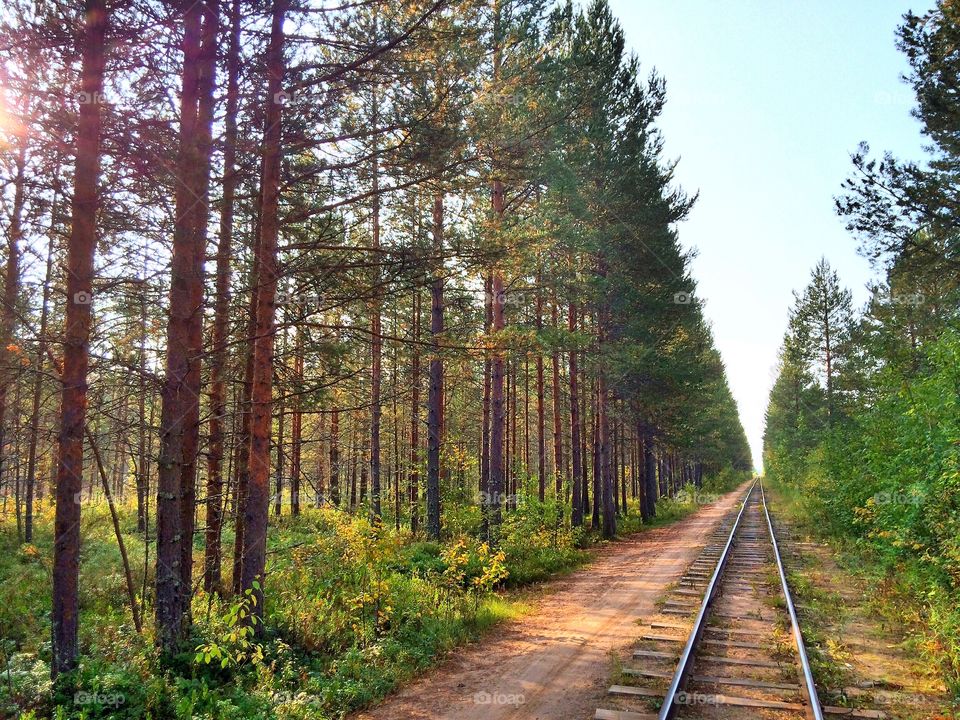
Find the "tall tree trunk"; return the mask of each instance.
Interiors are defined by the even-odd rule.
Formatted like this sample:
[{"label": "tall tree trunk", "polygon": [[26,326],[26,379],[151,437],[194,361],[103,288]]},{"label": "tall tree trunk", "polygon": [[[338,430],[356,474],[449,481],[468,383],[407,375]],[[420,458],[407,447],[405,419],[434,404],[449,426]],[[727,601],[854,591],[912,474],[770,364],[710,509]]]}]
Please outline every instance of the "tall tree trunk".
[{"label": "tall tree trunk", "polygon": [[327,498],[328,489],[324,487],[327,476],[327,469],[325,466],[325,458],[329,458],[329,455],[324,452],[324,442],[326,431],[327,413],[321,409],[317,421],[317,470],[315,490],[315,507],[319,508],[323,505]]},{"label": "tall tree trunk", "polygon": [[379,110],[376,86],[372,91],[374,141],[372,164],[372,245],[374,274],[372,285],[371,320],[371,389],[370,428],[370,459],[371,511],[374,523],[380,524],[382,518],[381,497],[381,452],[380,439],[382,410],[381,403],[382,359],[382,298],[380,265],[382,259],[380,255],[380,232],[379,153],[377,129],[379,118]]},{"label": "tall tree trunk", "polygon": [[303,385],[304,359],[303,333],[302,329],[298,327],[295,331],[294,350],[294,363],[293,376],[295,392],[292,400],[293,404],[291,419],[291,441],[290,494],[291,514],[296,517],[301,513],[300,495],[302,454],[302,393],[300,389]]},{"label": "tall tree trunk", "polygon": [[47,349],[47,330],[49,314],[49,304],[53,270],[53,253],[54,247],[53,234],[57,216],[59,196],[55,193],[51,208],[51,232],[48,243],[38,336],[37,354],[35,358],[35,372],[33,380],[33,391],[30,424],[30,437],[28,449],[28,463],[26,483],[26,495],[24,529],[25,542],[32,543],[33,537],[34,493],[36,485],[36,471],[40,424],[44,371]]},{"label": "tall tree trunk", "polygon": [[[8,390],[13,381],[19,363],[10,348],[13,342],[21,280],[20,259],[20,242],[22,238],[22,219],[25,202],[25,176],[27,141],[27,136],[25,131],[18,137],[19,145],[15,161],[14,194],[8,238],[8,250],[4,278],[4,290],[0,312],[0,479],[4,478],[3,469],[3,461],[8,454],[5,444],[7,439],[6,424],[6,411]],[[16,509],[18,521],[20,517],[19,493],[17,493]],[[28,121],[24,112],[24,125]],[[18,416],[15,410],[14,417]]]},{"label": "tall tree trunk", "polygon": [[599,456],[601,467],[602,523],[602,532],[604,537],[609,539],[616,535],[616,491],[611,462],[611,438],[609,422],[609,403],[605,371],[601,368],[598,381],[599,445]]},{"label": "tall tree trunk", "polygon": [[648,426],[643,434],[644,491],[645,520],[649,520],[655,517],[657,494],[656,469],[653,448],[653,435],[652,431]]},{"label": "tall tree trunk", "polygon": [[511,510],[517,510],[517,374],[517,365],[516,358],[511,358],[507,363],[507,416],[510,420],[508,426],[510,441],[508,445],[507,464],[507,470],[509,481],[508,502]]},{"label": "tall tree trunk", "polygon": [[[275,484],[273,498],[273,507],[274,515],[278,517],[282,514],[283,479],[285,467],[285,457],[284,453],[286,412],[286,388],[283,388],[278,404],[277,421],[276,456],[275,471]],[[281,341],[278,355],[280,363],[285,364],[287,352],[287,331],[285,324],[281,324]]]},{"label": "tall tree trunk", "polygon": [[108,18],[105,0],[86,0],[81,73],[81,97],[90,101],[81,103],[76,136],[76,162],[71,229],[67,254],[67,289],[62,376],[61,429],[59,436],[54,543],[52,604],[52,650],[51,673],[53,677],[76,668],[78,652],[78,583],[80,536],[80,493],[82,486],[84,429],[85,425],[88,355],[96,232],[101,129],[100,99],[102,95],[105,58],[105,40]]},{"label": "tall tree trunk", "polygon": [[443,253],[443,194],[434,195],[433,210],[433,245],[435,256],[434,276],[431,287],[431,325],[432,353],[429,374],[428,420],[427,472],[426,495],[426,514],[427,534],[434,539],[439,539],[441,530],[440,519],[440,467],[443,400],[443,361],[440,354],[440,341],[444,326],[442,261]]},{"label": "tall tree trunk", "polygon": [[282,94],[284,71],[283,47],[284,43],[283,24],[288,0],[273,0],[271,31],[266,60],[268,78],[266,124],[263,137],[261,221],[259,246],[260,264],[260,281],[258,285],[257,320],[254,348],[253,386],[251,400],[250,446],[248,463],[249,479],[244,517],[245,533],[241,588],[252,593],[256,600],[251,616],[256,634],[263,635],[263,588],[265,568],[269,494],[270,436],[272,409],[273,354],[275,331],[275,302],[278,274],[279,193],[280,189]]},{"label": "tall tree trunk", "polygon": [[621,501],[619,508],[622,514],[625,518],[628,512],[627,497],[626,470],[629,462],[627,457],[626,448],[625,429],[620,415],[617,416],[616,423],[617,450],[618,462],[618,467],[620,475]]},{"label": "tall tree trunk", "polygon": [[[399,344],[395,344],[391,356],[391,374],[392,433],[393,441],[391,460],[391,476],[393,480],[394,506],[394,529],[399,532],[401,525],[403,494],[401,489],[402,477],[401,443],[403,420],[401,416],[399,399],[400,391],[400,349]],[[392,315],[392,333],[397,338],[401,333],[398,310],[395,305]]]},{"label": "tall tree trunk", "polygon": [[537,288],[535,302],[535,324],[537,336],[536,377],[537,423],[538,497],[541,503],[545,501],[546,469],[545,407],[544,367],[542,350],[539,345],[542,340],[543,320],[542,273],[538,271],[536,278]]},{"label": "tall tree trunk", "polygon": [[350,428],[350,442],[348,452],[350,467],[349,478],[350,476],[349,495],[348,508],[353,513],[357,505],[357,466],[358,446],[355,423],[351,421]]},{"label": "tall tree trunk", "polygon": [[[554,348],[551,357],[552,365],[553,435],[556,503],[559,509],[563,502],[563,438],[561,404],[560,365],[559,349]],[[556,297],[554,294],[552,305],[552,324],[555,332],[558,328],[558,307]]]},{"label": "tall tree trunk", "polygon": [[[619,464],[618,449],[619,443],[618,426],[615,418],[614,418],[608,442],[612,477],[613,481],[613,503],[616,514],[620,514],[621,510],[619,502],[619,492],[617,483],[619,475]],[[616,406],[616,400],[613,400],[613,407],[615,412]],[[608,402],[608,413],[609,411],[609,400]],[[608,427],[612,424],[608,422]]]},{"label": "tall tree trunk", "polygon": [[524,452],[524,474],[528,475],[530,467],[530,372],[529,353],[525,351],[524,358]]},{"label": "tall tree trunk", "polygon": [[240,407],[240,429],[237,440],[235,468],[235,485],[236,507],[232,589],[235,595],[240,593],[244,548],[245,529],[244,519],[249,481],[249,463],[251,411],[253,375],[254,346],[256,338],[257,308],[260,277],[259,229],[253,243],[253,256],[250,272],[250,296],[248,302],[248,308],[244,371]]},{"label": "tall tree trunk", "polygon": [[286,413],[284,405],[284,401],[281,397],[277,423],[278,427],[276,446],[276,461],[274,466],[275,474],[275,484],[273,496],[273,511],[275,516],[279,517],[282,513],[283,477],[285,467],[284,446],[285,441],[284,437]]},{"label": "tall tree trunk", "polygon": [[[152,421],[148,418],[146,405],[148,388],[146,355],[146,348],[148,331],[147,322],[147,293],[141,293],[139,301],[139,339],[138,356],[139,378],[138,417],[139,421],[138,440],[138,454],[136,480],[137,502],[137,530],[147,537],[149,493],[149,479],[148,444],[153,435],[152,430]],[[142,282],[147,283],[147,258],[145,249],[142,270]],[[151,417],[154,407],[151,403]]]},{"label": "tall tree trunk", "polygon": [[[583,514],[585,518],[591,509],[591,488],[588,457],[588,446],[591,437],[588,433],[588,419],[592,406],[592,387],[588,393],[589,382],[584,361],[586,355],[581,351],[579,355],[580,364],[581,418],[581,448],[582,472]],[[581,328],[585,329],[586,319],[581,313],[580,320]]]},{"label": "tall tree trunk", "polygon": [[156,619],[158,643],[165,652],[174,652],[188,631],[191,589],[196,467],[199,432],[200,359],[202,348],[203,293],[210,155],[210,132],[218,9],[216,0],[186,7],[184,17],[183,62],[176,209],[173,244],[165,379],[162,391],[161,434],[157,490]]},{"label": "tall tree trunk", "polygon": [[419,490],[420,462],[419,458],[420,392],[420,352],[421,302],[419,288],[414,293],[413,304],[412,333],[413,337],[413,354],[411,366],[411,415],[409,483],[408,496],[410,507],[410,522],[411,532],[415,534],[419,531]]},{"label": "tall tree trunk", "polygon": [[[481,502],[484,525],[488,522],[487,512],[489,503],[490,463],[490,412],[491,390],[491,360],[489,354],[485,354],[484,364],[480,460],[480,482]],[[488,338],[492,327],[492,275],[488,274],[484,277],[485,291],[485,306],[484,335]]]},{"label": "tall tree trunk", "polygon": [[360,471],[359,499],[360,503],[366,502],[368,499],[368,477],[369,469],[368,458],[365,463],[364,460],[365,448],[361,448],[359,457]]},{"label": "tall tree trunk", "polygon": [[[505,326],[505,291],[503,273],[498,267],[493,270],[491,289],[492,317],[492,332],[494,336],[494,344],[491,362],[491,417],[490,450],[489,519],[492,539],[497,539],[501,522],[501,503],[503,492],[504,470],[504,432],[505,420],[504,397],[504,353],[500,345],[502,341],[501,334]],[[500,226],[505,208],[504,187],[502,181],[494,180],[492,190],[492,203],[497,225]]]},{"label": "tall tree trunk", "polygon": [[201,358],[203,354],[203,329],[205,280],[204,269],[207,258],[207,228],[209,216],[209,192],[212,149],[212,134],[219,26],[220,0],[207,0],[202,6],[202,25],[197,84],[197,114],[195,146],[195,184],[193,197],[185,196],[186,202],[190,203],[190,233],[193,237],[193,252],[192,265],[197,271],[190,276],[189,301],[192,311],[187,328],[188,351],[190,360],[187,384],[191,398],[184,425],[183,458],[180,481],[182,497],[181,512],[181,526],[185,542],[181,543],[180,581],[182,586],[182,609],[184,633],[188,631],[191,620],[191,601],[193,582],[193,542],[196,520],[196,491],[200,430]]},{"label": "tall tree trunk", "polygon": [[222,582],[221,536],[223,512],[223,476],[224,438],[223,425],[226,415],[226,366],[231,294],[231,271],[235,197],[238,178],[236,159],[241,27],[241,0],[233,0],[230,11],[230,33],[227,54],[227,85],[223,145],[224,163],[221,211],[216,266],[216,290],[215,295],[209,395],[210,408],[204,570],[204,589],[208,592],[219,592]]},{"label": "tall tree trunk", "polygon": [[330,500],[334,507],[339,507],[341,499],[340,472],[339,441],[339,409],[335,406],[331,412],[330,440],[329,449],[329,467],[330,477],[329,484]]},{"label": "tall tree trunk", "polygon": [[[583,487],[580,427],[580,418],[578,376],[578,354],[576,349],[572,349],[569,353],[570,426],[571,430],[572,482],[572,510],[571,523],[575,528],[583,525]],[[568,329],[572,335],[577,329],[577,315],[576,306],[572,301],[568,308]]]},{"label": "tall tree trunk", "polygon": [[592,515],[592,530],[600,527],[601,518],[602,482],[602,460],[600,452],[601,447],[600,422],[600,383],[594,379],[592,391],[592,429],[593,441],[592,464],[592,488],[593,492]]}]

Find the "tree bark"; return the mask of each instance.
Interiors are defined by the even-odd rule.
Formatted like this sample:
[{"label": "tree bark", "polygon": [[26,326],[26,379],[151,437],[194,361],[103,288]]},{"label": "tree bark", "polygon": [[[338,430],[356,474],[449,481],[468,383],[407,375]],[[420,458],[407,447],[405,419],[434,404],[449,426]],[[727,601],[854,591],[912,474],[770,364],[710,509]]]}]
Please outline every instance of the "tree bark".
[{"label": "tree bark", "polygon": [[266,555],[266,538],[269,504],[270,435],[272,415],[273,354],[275,333],[275,303],[278,275],[279,200],[281,156],[282,85],[284,74],[283,48],[284,44],[283,24],[288,0],[273,0],[270,38],[266,58],[268,81],[266,123],[263,139],[261,219],[259,249],[261,275],[258,286],[256,339],[254,345],[253,382],[251,402],[250,446],[248,463],[249,481],[244,519],[245,529],[241,590],[250,592],[256,599],[251,615],[255,633],[261,637],[263,632],[263,589]]},{"label": "tree bark", "polygon": [[545,407],[544,367],[542,350],[539,345],[542,340],[543,318],[542,273],[538,271],[536,279],[537,288],[535,302],[535,326],[537,334],[536,377],[537,412],[538,497],[541,503],[545,501],[546,469]]},{"label": "tree bark", "polygon": [[[381,324],[382,300],[380,264],[382,260],[380,253],[380,233],[379,149],[375,133],[372,157],[372,246],[374,274],[372,281],[371,324],[371,389],[370,428],[370,462],[371,510],[374,523],[379,524],[382,518],[381,497],[381,446],[380,442],[382,409],[381,404],[382,358],[382,349],[383,345]],[[371,122],[375,132],[379,121],[379,107],[375,86],[372,90],[373,117]]]},{"label": "tree bark", "polygon": [[86,0],[81,75],[82,99],[76,136],[76,161],[71,229],[67,254],[67,293],[62,374],[61,427],[58,444],[59,460],[57,469],[52,602],[52,652],[51,673],[53,677],[76,668],[78,653],[77,639],[79,614],[78,599],[78,583],[80,536],[80,496],[83,467],[83,445],[87,398],[88,347],[96,234],[101,128],[100,100],[102,96],[105,58],[105,40],[108,18],[105,0]]},{"label": "tree bark", "polygon": [[[147,298],[145,293],[140,295],[139,308],[139,336],[138,363],[140,375],[138,386],[139,391],[138,406],[139,429],[138,436],[138,455],[136,479],[137,503],[137,531],[144,533],[145,541],[148,537],[149,475],[148,446],[152,440],[152,423],[154,408],[152,404],[149,419],[146,407],[148,382],[147,377],[146,347],[148,334],[147,319]],[[142,270],[142,279],[145,283],[147,276],[147,262],[145,249]]]},{"label": "tree bark", "polygon": [[210,155],[210,136],[218,9],[216,0],[187,6],[184,16],[183,61],[176,211],[173,242],[165,381],[162,389],[161,434],[157,490],[156,619],[158,644],[165,652],[174,652],[186,634],[190,623],[189,610],[192,585],[192,563],[195,502],[196,461],[199,438],[200,357],[202,350],[203,293]]},{"label": "tree bark", "polygon": [[[578,376],[578,355],[576,349],[572,349],[569,353],[570,426],[571,430],[572,482],[572,508],[571,523],[575,528],[583,525],[583,487],[580,424],[580,418]],[[576,306],[572,301],[568,308],[568,329],[572,335],[577,329],[577,313]]]},{"label": "tree bark", "polygon": [[[562,506],[563,500],[563,469],[564,465],[563,452],[563,438],[561,404],[560,363],[559,349],[554,348],[551,356],[552,368],[552,386],[554,465],[556,501],[558,508]],[[552,324],[555,332],[558,328],[558,307],[555,295],[552,304]]]},{"label": "tree bark", "polygon": [[440,355],[440,339],[444,328],[442,263],[443,249],[443,195],[438,193],[434,196],[433,211],[433,239],[435,258],[434,278],[431,287],[431,324],[432,354],[429,374],[427,474],[426,497],[426,512],[427,534],[434,539],[439,539],[441,530],[440,479],[440,467],[443,400],[443,361]]},{"label": "tree bark", "polygon": [[40,419],[43,391],[44,368],[47,350],[47,334],[49,314],[49,304],[53,272],[53,252],[54,248],[53,233],[58,210],[58,195],[55,194],[51,208],[51,233],[48,242],[41,310],[38,332],[38,343],[35,367],[31,413],[30,439],[28,449],[28,466],[27,470],[24,527],[24,538],[26,543],[33,543],[34,496],[36,485],[36,474],[37,456],[40,428]]},{"label": "tree bark", "polygon": [[339,441],[339,409],[335,406],[331,412],[330,442],[329,453],[329,467],[330,477],[329,484],[330,500],[334,507],[339,507],[341,499],[340,474]]},{"label": "tree bark", "polygon": [[420,415],[420,348],[421,302],[419,288],[414,293],[412,325],[413,344],[411,370],[411,397],[410,464],[408,480],[408,497],[410,508],[410,522],[411,532],[415,534],[419,531],[419,484],[420,480],[419,437]]},{"label": "tree bark", "polygon": [[653,434],[651,429],[647,428],[643,434],[644,491],[645,520],[649,520],[655,517],[657,493],[656,470],[653,448]]},{"label": "tree bark", "polygon": [[300,515],[301,509],[300,499],[302,452],[302,394],[304,366],[304,355],[303,332],[299,327],[295,329],[293,378],[295,391],[292,402],[291,429],[290,499],[291,513],[294,517]]},{"label": "tree bark", "polygon": [[[4,276],[4,290],[0,312],[0,481],[3,477],[3,461],[8,454],[5,444],[7,439],[6,424],[6,410],[8,389],[14,380],[15,370],[19,362],[11,350],[18,312],[17,307],[21,283],[20,256],[20,243],[22,236],[22,219],[25,202],[25,174],[27,143],[26,131],[19,135],[19,146],[15,160],[14,193],[9,229],[7,261]],[[17,492],[15,502],[19,529],[20,509],[19,492]],[[32,497],[28,511],[31,517],[30,525],[32,530]]]},{"label": "tree bark", "polygon": [[[504,470],[504,432],[505,420],[504,397],[504,353],[500,346],[501,339],[500,335],[505,328],[505,291],[503,274],[499,268],[495,268],[492,275],[492,330],[494,337],[494,344],[491,362],[491,406],[489,512],[490,531],[492,539],[496,540],[502,520],[501,504],[503,492]],[[505,208],[504,187],[502,181],[494,180],[492,190],[492,203],[497,227],[501,225]]]},{"label": "tree bark", "polygon": [[599,455],[601,475],[602,507],[602,531],[603,537],[609,539],[614,537],[616,533],[616,492],[611,463],[611,442],[609,422],[609,403],[605,372],[602,368],[599,373],[598,384],[599,446]]},{"label": "tree bark", "polygon": [[593,448],[592,455],[592,489],[593,493],[592,504],[592,530],[600,527],[601,518],[602,482],[602,460],[600,452],[601,443],[600,428],[600,386],[598,381],[594,380],[593,385],[592,402],[593,406],[592,419]]},{"label": "tree bark", "polygon": [[[284,446],[285,442],[286,404],[285,387],[281,393],[277,415],[276,459],[275,466],[275,483],[273,497],[273,511],[275,516],[280,517],[282,512],[283,477],[285,466]],[[281,341],[278,355],[280,363],[285,364],[287,352],[287,329],[281,322]]]},{"label": "tree bark", "polygon": [[[488,521],[487,512],[489,503],[490,463],[490,412],[491,390],[491,360],[489,354],[485,353],[484,364],[480,461],[480,480],[481,504],[484,526]],[[485,289],[485,306],[484,335],[488,338],[492,327],[492,275],[487,274],[484,279]]]},{"label": "tree bark", "polygon": [[224,439],[223,424],[226,417],[226,366],[231,294],[231,271],[235,197],[238,180],[238,169],[236,165],[241,26],[240,0],[233,0],[230,12],[230,33],[227,54],[227,84],[223,142],[224,166],[219,239],[216,260],[216,283],[211,360],[209,401],[210,407],[204,571],[204,589],[208,592],[219,592],[222,584],[221,536],[223,513],[223,475]]},{"label": "tree bark", "polygon": [[329,455],[324,452],[324,444],[326,429],[327,413],[322,409],[317,420],[317,470],[314,503],[317,508],[321,507],[327,498],[328,488],[325,488],[325,481],[327,477],[327,469],[325,466],[325,458],[328,459]]},{"label": "tree bark", "polygon": [[235,474],[235,495],[236,499],[235,534],[232,589],[235,594],[239,594],[241,587],[245,529],[244,522],[249,474],[250,425],[252,416],[251,407],[253,373],[254,345],[256,337],[257,303],[260,273],[259,230],[253,244],[253,260],[250,272],[250,295],[248,303],[247,329],[245,347],[245,364],[240,406],[240,431],[237,440]]}]

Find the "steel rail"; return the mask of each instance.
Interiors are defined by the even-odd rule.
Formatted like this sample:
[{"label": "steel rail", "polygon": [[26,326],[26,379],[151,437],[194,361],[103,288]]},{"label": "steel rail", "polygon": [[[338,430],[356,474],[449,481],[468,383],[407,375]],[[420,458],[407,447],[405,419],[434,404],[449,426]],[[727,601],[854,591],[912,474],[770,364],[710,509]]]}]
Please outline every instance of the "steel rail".
[{"label": "steel rail", "polygon": [[800,660],[805,683],[805,688],[813,718],[817,720],[823,720],[823,713],[817,692],[792,598],[790,592],[773,527],[766,503],[762,482],[760,484],[761,499],[768,528],[772,543],[783,592],[790,617],[793,635]]},{"label": "steel rail", "polygon": [[669,688],[658,716],[658,720],[671,720],[677,710],[675,699],[692,667],[694,652],[706,624],[707,613],[719,586],[719,580],[725,568],[735,537],[748,502],[759,481],[757,478],[747,492],[732,528],[723,551],[708,585],[701,606],[694,622],[693,628],[680,658]]}]

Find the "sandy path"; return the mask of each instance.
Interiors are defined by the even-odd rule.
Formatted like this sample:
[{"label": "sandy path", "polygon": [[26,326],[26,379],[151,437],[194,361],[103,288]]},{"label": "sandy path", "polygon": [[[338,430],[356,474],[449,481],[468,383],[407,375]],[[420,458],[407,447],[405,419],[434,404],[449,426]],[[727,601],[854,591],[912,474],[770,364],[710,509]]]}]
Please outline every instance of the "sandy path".
[{"label": "sandy path", "polygon": [[621,653],[634,643],[640,632],[635,620],[652,613],[666,585],[675,582],[700,549],[714,526],[742,495],[737,491],[675,524],[643,533],[600,550],[590,565],[562,579],[549,583],[530,614],[493,631],[484,641],[455,651],[444,663],[374,708],[353,716],[354,720],[402,720],[446,718],[451,720],[554,719],[588,718],[603,701],[611,674],[611,655]]}]

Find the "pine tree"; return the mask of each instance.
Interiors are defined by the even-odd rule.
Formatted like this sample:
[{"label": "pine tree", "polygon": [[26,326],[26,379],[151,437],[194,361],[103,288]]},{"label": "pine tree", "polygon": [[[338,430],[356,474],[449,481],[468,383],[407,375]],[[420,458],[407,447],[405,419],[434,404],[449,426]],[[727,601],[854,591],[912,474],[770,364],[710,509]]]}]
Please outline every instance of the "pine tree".
[{"label": "pine tree", "polygon": [[790,323],[793,341],[796,345],[796,351],[805,362],[814,364],[816,372],[823,379],[825,391],[828,422],[832,422],[837,406],[835,379],[838,364],[843,363],[852,323],[852,296],[849,290],[841,287],[837,273],[831,269],[825,258],[820,260],[812,272],[811,281],[801,295],[795,295],[795,307],[791,310]]},{"label": "pine tree", "polygon": [[79,610],[78,599],[80,537],[80,496],[83,471],[83,452],[87,399],[88,342],[90,337],[93,278],[97,231],[98,183],[100,169],[101,117],[109,17],[104,0],[86,0],[82,48],[81,83],[71,227],[67,259],[67,298],[62,372],[61,429],[59,437],[53,570],[52,653],[51,672],[54,677],[77,666]]}]

